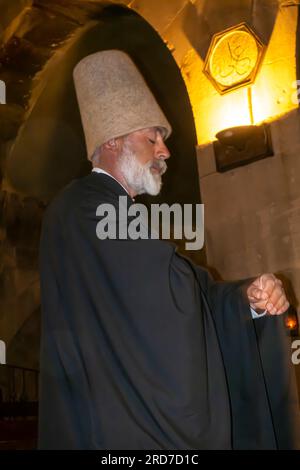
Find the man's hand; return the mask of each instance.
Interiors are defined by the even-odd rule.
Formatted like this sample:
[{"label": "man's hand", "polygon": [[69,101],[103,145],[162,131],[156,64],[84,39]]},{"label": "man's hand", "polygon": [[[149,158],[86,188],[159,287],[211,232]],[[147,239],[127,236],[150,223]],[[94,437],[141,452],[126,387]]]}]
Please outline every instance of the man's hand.
[{"label": "man's hand", "polygon": [[249,286],[247,290],[247,294],[251,308],[255,310],[267,310],[267,313],[271,315],[279,315],[284,313],[289,307],[289,303],[286,297],[285,292],[282,286],[282,282],[272,274],[264,274],[259,277]]}]

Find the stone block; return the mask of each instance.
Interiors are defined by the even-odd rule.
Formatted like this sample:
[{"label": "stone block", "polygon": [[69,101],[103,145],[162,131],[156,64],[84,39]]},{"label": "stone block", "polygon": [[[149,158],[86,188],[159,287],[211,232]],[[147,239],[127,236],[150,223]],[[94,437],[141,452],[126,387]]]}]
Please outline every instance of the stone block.
[{"label": "stone block", "polygon": [[27,7],[32,4],[32,0],[0,0],[0,41],[1,43],[1,38],[4,31],[14,19],[18,15]]},{"label": "stone block", "polygon": [[189,0],[151,0],[150,2],[146,0],[135,0],[129,5],[133,9],[145,19],[161,34],[163,34],[165,30],[172,22],[180,11],[185,5]]},{"label": "stone block", "polygon": [[216,173],[216,164],[213,145],[212,144],[208,144],[208,145],[197,146],[197,153],[198,171],[200,179],[211,174]]}]

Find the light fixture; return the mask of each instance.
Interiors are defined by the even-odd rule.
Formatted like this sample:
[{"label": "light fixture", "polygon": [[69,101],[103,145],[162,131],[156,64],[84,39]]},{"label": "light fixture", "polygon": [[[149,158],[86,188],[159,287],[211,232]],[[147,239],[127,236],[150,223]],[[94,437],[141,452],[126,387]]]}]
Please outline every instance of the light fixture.
[{"label": "light fixture", "polygon": [[224,172],[240,166],[242,166],[267,157],[274,156],[273,152],[270,129],[267,123],[259,126],[254,125],[233,127],[219,132],[216,135],[217,140],[213,142],[217,169],[218,172]]},{"label": "light fixture", "polygon": [[284,319],[286,328],[288,332],[291,336],[298,336],[299,334],[299,325],[298,320],[297,311],[292,305],[285,314],[285,318]]}]

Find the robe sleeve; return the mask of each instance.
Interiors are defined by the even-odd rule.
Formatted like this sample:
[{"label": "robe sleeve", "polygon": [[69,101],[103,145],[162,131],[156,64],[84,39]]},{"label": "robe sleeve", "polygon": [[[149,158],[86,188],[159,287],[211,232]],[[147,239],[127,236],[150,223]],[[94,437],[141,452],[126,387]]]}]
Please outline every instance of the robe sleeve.
[{"label": "robe sleeve", "polygon": [[200,288],[214,319],[227,377],[231,406],[233,434],[233,447],[237,449],[258,448],[299,449],[300,445],[299,431],[300,427],[299,405],[295,377],[295,371],[291,362],[291,348],[290,341],[284,326],[283,316],[265,316],[259,319],[252,319],[246,294],[246,290],[252,279],[232,282],[215,282],[207,271],[188,262],[195,273]]}]

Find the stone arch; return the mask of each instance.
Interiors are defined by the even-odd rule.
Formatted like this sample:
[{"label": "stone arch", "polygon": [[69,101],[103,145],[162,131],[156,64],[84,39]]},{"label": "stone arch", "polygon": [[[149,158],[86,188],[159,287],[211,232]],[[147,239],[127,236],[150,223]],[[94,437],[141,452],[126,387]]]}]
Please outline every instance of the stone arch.
[{"label": "stone arch", "polygon": [[132,10],[118,5],[107,5],[85,26],[78,31],[67,46],[49,60],[40,75],[40,93],[37,88],[31,107],[12,147],[7,162],[7,174],[12,187],[25,194],[48,201],[62,186],[73,178],[90,171],[90,167],[85,158],[84,140],[72,80],[72,68],[84,56],[101,49],[118,48],[124,50],[130,54],[138,65],[171,122],[174,131],[170,141],[171,152],[173,156],[169,164],[170,169],[166,176],[163,190],[160,199],[167,202],[198,202],[199,196],[198,176],[195,154],[196,137],[192,111],[185,85],[171,52],[155,30],[139,15]]}]

